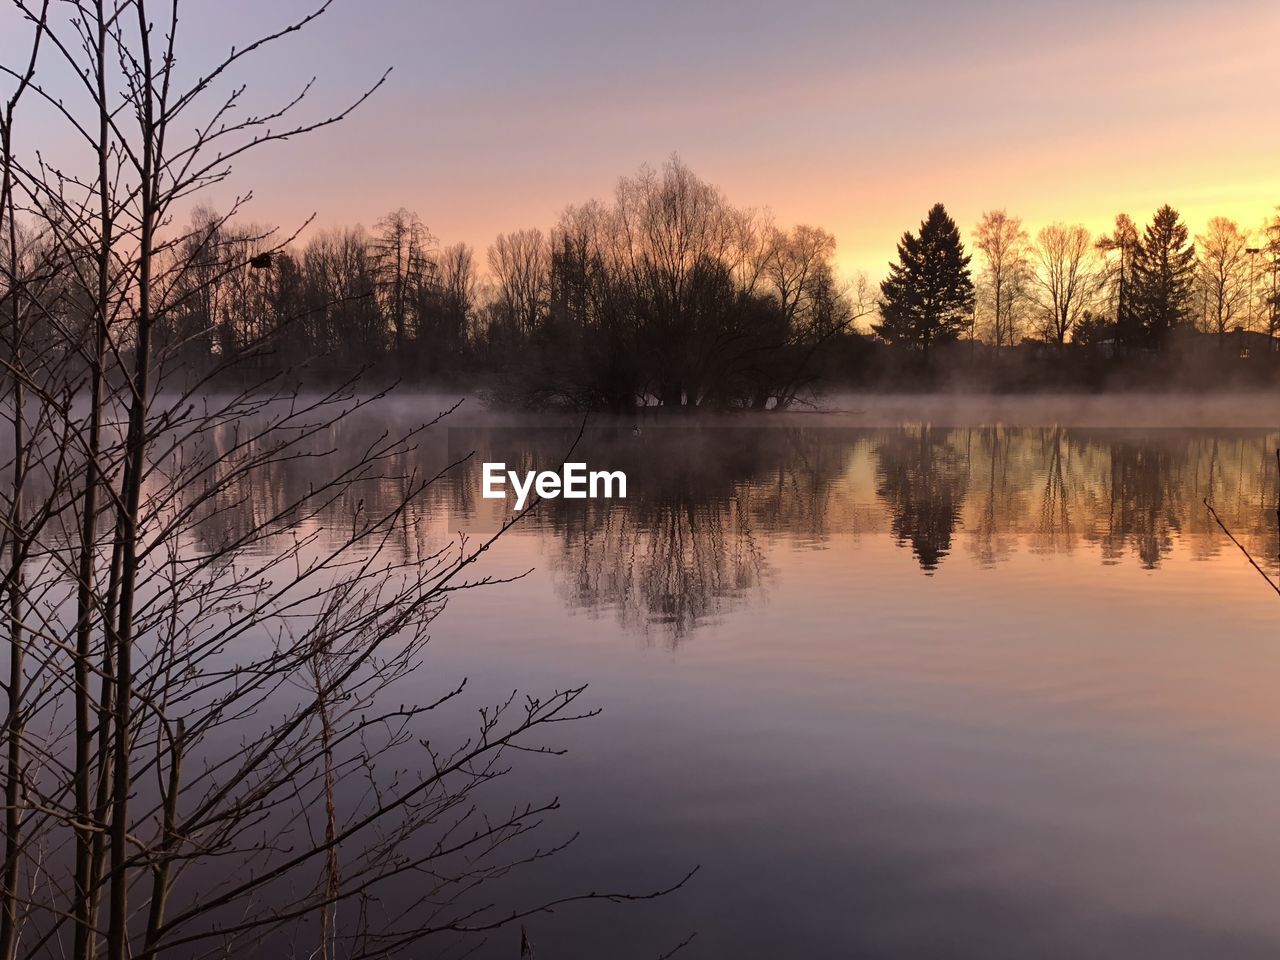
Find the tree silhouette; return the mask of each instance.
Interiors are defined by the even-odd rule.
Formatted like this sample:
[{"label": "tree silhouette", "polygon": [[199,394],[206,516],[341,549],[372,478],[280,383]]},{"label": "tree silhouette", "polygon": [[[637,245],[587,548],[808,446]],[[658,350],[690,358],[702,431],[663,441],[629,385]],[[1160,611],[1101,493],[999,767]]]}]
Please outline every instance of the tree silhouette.
[{"label": "tree silhouette", "polygon": [[905,233],[898,245],[898,262],[890,265],[890,276],[881,284],[882,298],[879,306],[883,321],[874,327],[876,333],[890,343],[904,345],[927,354],[931,344],[957,339],[968,323],[974,303],[974,291],[968,268],[970,257],[965,254],[957,226],[940,203],[932,206],[917,235]]},{"label": "tree silhouette", "polygon": [[1088,230],[1082,225],[1065,225],[1056,223],[1039,230],[1035,251],[1038,267],[1035,275],[1041,312],[1041,333],[1045,339],[1061,347],[1084,316],[1097,289],[1097,280],[1091,254],[1093,250]]},{"label": "tree silhouette", "polygon": [[1115,253],[1115,259],[1106,267],[1104,285],[1109,290],[1115,334],[1118,341],[1126,346],[1138,344],[1141,340],[1140,332],[1134,308],[1134,265],[1140,244],[1140,240],[1135,223],[1127,214],[1122,213],[1116,216],[1114,232],[1100,237],[1097,242],[1097,249],[1105,254]]},{"label": "tree silhouette", "polygon": [[1200,252],[1198,260],[1198,281],[1203,307],[1205,328],[1217,335],[1220,346],[1241,315],[1247,320],[1249,303],[1248,239],[1236,222],[1224,217],[1215,217],[1210,219],[1206,233],[1197,237],[1196,242]]},{"label": "tree silhouette", "polygon": [[1133,265],[1133,304],[1137,324],[1146,346],[1159,347],[1166,341],[1170,332],[1189,320],[1189,311],[1195,280],[1196,265],[1194,246],[1188,242],[1188,231],[1175,210],[1165,204],[1156,213],[1137,249]]},{"label": "tree silhouette", "polygon": [[[432,624],[454,592],[492,581],[467,570],[510,524],[474,544],[459,536],[410,552],[397,544],[426,544],[423,504],[443,470],[400,471],[444,413],[397,431],[376,422],[353,442],[335,444],[346,419],[383,397],[352,373],[338,386],[304,393],[275,350],[283,333],[334,351],[413,337],[415,255],[412,218],[382,227],[373,246],[360,231],[315,238],[298,262],[285,249],[292,236],[232,223],[248,191],[220,215],[201,209],[185,229],[174,213],[230,177],[237,157],[339,122],[375,92],[386,73],[337,109],[309,120],[294,112],[312,85],[245,114],[240,61],[315,21],[328,5],[213,56],[178,41],[189,4],[78,0],[58,6],[18,2],[32,53],[18,87],[43,95],[65,128],[84,135],[65,176],[45,165],[24,127],[19,151],[12,136],[16,92],[0,108],[0,396],[7,436],[0,444],[0,606],[7,612],[0,680],[0,960],[57,955],[82,960],[297,953],[326,960],[459,950],[458,935],[497,929],[548,907],[497,908],[477,887],[553,853],[562,842],[528,846],[525,835],[558,806],[554,799],[487,807],[480,798],[516,751],[550,754],[539,728],[592,713],[575,705],[582,687],[485,702],[474,733],[451,742],[427,727],[463,685],[446,683],[426,695],[393,696],[394,685],[416,673]],[[470,258],[459,248],[447,257],[450,310],[469,296]],[[50,50],[52,72],[80,78],[51,100],[35,51]],[[341,511],[339,522],[314,523],[323,511]]]},{"label": "tree silhouette", "polygon": [[378,221],[371,243],[371,257],[376,284],[375,291],[394,334],[394,347],[401,360],[414,323],[413,311],[422,285],[434,275],[434,264],[428,251],[434,240],[416,213],[400,207]]},{"label": "tree silhouette", "polygon": [[1010,216],[1004,209],[984,212],[975,232],[975,241],[986,262],[985,280],[991,303],[991,335],[995,348],[1012,345],[1015,338],[1015,311],[1028,268],[1027,248],[1028,234],[1022,227],[1021,218]]}]

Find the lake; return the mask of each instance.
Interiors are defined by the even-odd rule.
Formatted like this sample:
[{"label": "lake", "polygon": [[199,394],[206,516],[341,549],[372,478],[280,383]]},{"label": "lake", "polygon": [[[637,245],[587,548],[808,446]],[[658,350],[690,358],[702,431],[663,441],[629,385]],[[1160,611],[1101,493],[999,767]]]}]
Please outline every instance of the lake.
[{"label": "lake", "polygon": [[[1273,578],[1277,571],[1275,405],[1257,399],[1167,402],[1156,398],[962,401],[946,398],[840,399],[836,412],[688,419],[589,420],[572,458],[628,473],[626,501],[543,501],[485,555],[484,573],[514,580],[457,594],[435,625],[422,696],[465,675],[471,680],[458,732],[487,699],[584,683],[600,715],[557,731],[565,756],[523,756],[487,799],[495,804],[559,796],[562,807],[545,825],[545,843],[578,834],[569,849],[498,882],[513,905],[584,890],[651,891],[701,867],[683,888],[657,901],[584,905],[524,922],[539,957],[656,958],[696,933],[679,957],[1273,957],[1280,949],[1280,598],[1218,527],[1203,500]],[[466,405],[420,449],[424,465],[472,457],[421,503],[423,528],[394,549],[416,550],[461,531],[476,539],[498,528],[504,504],[479,498],[480,460],[554,469],[573,445],[579,420],[468,412]],[[355,443],[377,423],[398,427],[435,412],[429,401],[401,400],[344,427],[338,443]],[[480,956],[517,957],[519,929],[492,936]]]}]

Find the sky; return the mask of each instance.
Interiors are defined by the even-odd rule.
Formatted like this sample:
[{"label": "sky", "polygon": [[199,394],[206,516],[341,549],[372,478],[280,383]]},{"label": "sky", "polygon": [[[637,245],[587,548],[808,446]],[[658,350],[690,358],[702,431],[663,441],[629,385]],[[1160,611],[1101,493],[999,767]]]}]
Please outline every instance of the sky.
[{"label": "sky", "polygon": [[[944,202],[968,238],[982,211],[1005,207],[1032,231],[1056,220],[1105,230],[1121,210],[1142,224],[1162,202],[1178,207],[1195,233],[1214,215],[1230,216],[1252,230],[1280,203],[1280,146],[1274,52],[1280,48],[1280,2],[1251,0],[890,2],[807,0],[650,0],[644,3],[597,0],[336,0],[322,18],[251,59],[242,73],[250,103],[270,104],[317,76],[302,113],[323,116],[393,68],[385,86],[342,125],[267,149],[238,165],[234,181],[209,199],[224,206],[235,190],[254,189],[248,218],[291,227],[314,212],[317,224],[372,223],[398,206],[416,211],[441,243],[467,242],[481,254],[500,231],[553,224],[566,205],[608,195],[619,177],[676,154],[738,205],[770,208],[779,224],[815,223],[836,235],[841,270],[881,276],[903,230],[916,227],[933,202]],[[298,0],[187,0],[181,25],[180,62],[190,69],[311,8]]]}]

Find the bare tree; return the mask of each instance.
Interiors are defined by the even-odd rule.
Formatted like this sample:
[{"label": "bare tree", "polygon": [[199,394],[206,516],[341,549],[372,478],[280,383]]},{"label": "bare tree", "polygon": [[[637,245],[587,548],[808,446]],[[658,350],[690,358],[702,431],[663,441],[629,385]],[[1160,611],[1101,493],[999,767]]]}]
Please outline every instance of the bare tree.
[{"label": "bare tree", "polygon": [[26,171],[15,152],[14,131],[18,105],[25,95],[40,92],[34,81],[42,43],[47,38],[48,2],[24,12],[31,29],[28,60],[18,69],[2,68],[14,85],[0,112],[0,241],[3,245],[3,345],[12,451],[8,472],[12,481],[5,498],[0,538],[0,554],[4,559],[3,605],[7,619],[8,653],[3,683],[6,702],[0,734],[4,747],[4,851],[0,885],[0,960],[15,958],[24,917],[16,899],[10,895],[22,881],[24,839],[29,823],[29,804],[21,783],[31,759],[24,745],[31,712],[27,653],[33,639],[28,625],[28,605],[41,599],[39,588],[32,591],[28,578],[32,550],[44,522],[27,492],[28,474],[45,466],[46,454],[31,432],[49,426],[41,405],[33,424],[27,416],[29,388],[25,371],[60,367],[55,358],[32,350],[30,339],[34,322],[42,318],[37,288],[40,275],[47,274],[56,257],[31,257],[31,237],[18,226],[19,196]]},{"label": "bare tree", "polygon": [[1222,217],[1214,217],[1209,222],[1205,233],[1196,237],[1196,247],[1198,254],[1198,286],[1203,308],[1203,320],[1206,330],[1217,334],[1220,343],[1248,310],[1250,290],[1249,286],[1248,241],[1236,222]]},{"label": "bare tree", "polygon": [[384,320],[374,295],[376,279],[368,239],[363,230],[357,228],[321,232],[308,240],[301,257],[300,302],[296,311],[300,318],[292,327],[295,338],[301,340],[306,354],[313,357],[330,355],[341,358],[350,367],[370,364],[383,355],[390,342]]},{"label": "bare tree", "polygon": [[1018,302],[1024,293],[1028,260],[1027,251],[1028,234],[1022,227],[1020,218],[1008,215],[1004,209],[984,212],[975,232],[975,244],[983,256],[986,264],[983,278],[989,294],[983,301],[989,305],[992,342],[998,348],[1015,343]]},{"label": "bare tree", "polygon": [[1267,260],[1267,271],[1268,277],[1266,298],[1267,304],[1267,332],[1274,337],[1280,334],[1280,206],[1276,213],[1265,222],[1262,232],[1265,242],[1263,247]]},{"label": "bare tree", "polygon": [[823,229],[800,224],[789,233],[773,228],[763,273],[768,282],[770,291],[778,298],[788,322],[794,322],[814,293],[815,281],[824,268],[829,267],[836,245],[834,237]]},{"label": "bare tree", "polygon": [[1100,279],[1115,327],[1116,338],[1122,344],[1134,344],[1140,339],[1134,303],[1134,287],[1135,261],[1140,247],[1140,237],[1136,225],[1128,215],[1123,213],[1116,216],[1113,233],[1098,238],[1095,248],[1107,258],[1102,267]]},{"label": "bare tree", "polygon": [[476,281],[473,252],[469,246],[459,243],[450,246],[441,251],[438,258],[436,283],[430,289],[431,308],[420,311],[418,338],[439,354],[455,359],[468,338],[474,315],[476,299]]},{"label": "bare tree", "polygon": [[[251,270],[273,269],[290,237],[228,227],[243,203],[176,229],[179,208],[230,177],[234,160],[257,147],[335,124],[373,93],[381,79],[338,112],[302,118],[310,86],[264,113],[243,113],[239,67],[324,13],[325,5],[204,65],[184,63],[181,2],[78,0],[50,10],[17,0],[32,40],[30,66],[0,69],[15,84],[1,127],[5,417],[12,426],[0,502],[7,668],[3,677],[5,838],[0,910],[0,960],[59,954],[83,960],[278,953],[287,942],[300,953],[383,958],[431,936],[475,935],[577,897],[497,907],[476,892],[490,880],[560,848],[526,841],[555,799],[487,810],[475,790],[508,772],[511,750],[556,753],[538,734],[585,715],[580,686],[522,699],[513,694],[482,710],[474,738],[448,746],[429,736],[428,720],[462,695],[462,683],[438,686],[429,700],[397,698],[395,688],[421,664],[430,628],[453,593],[490,583],[473,565],[495,541],[448,540],[418,551],[388,549],[403,529],[424,522],[425,494],[451,464],[421,472],[412,453],[439,416],[406,434],[338,438],[349,415],[379,401],[350,382],[304,396],[259,362],[304,315],[261,324],[239,314],[262,306],[270,286]],[[19,95],[64,124],[81,155],[58,168],[13,147]],[[209,369],[171,380],[191,337],[208,344]],[[38,68],[46,55],[72,71],[74,90],[45,87]],[[314,464],[306,484],[279,483],[285,465]],[[407,286],[410,243],[398,274]]]},{"label": "bare tree", "polygon": [[1066,342],[1075,326],[1090,306],[1097,287],[1097,273],[1093,260],[1093,248],[1088,230],[1080,225],[1051,224],[1038,232],[1034,251],[1037,265],[1035,277],[1040,293],[1039,298],[1044,338],[1061,346]]},{"label": "bare tree", "polygon": [[548,297],[546,286],[549,267],[549,251],[545,235],[537,228],[499,235],[487,252],[487,261],[496,284],[496,302],[500,309],[500,322],[524,337],[530,335],[541,321]]},{"label": "bare tree", "polygon": [[400,208],[379,219],[370,242],[372,262],[378,299],[389,321],[397,354],[402,358],[416,320],[412,313],[423,285],[434,280],[435,265],[430,253],[434,240],[416,213]]}]

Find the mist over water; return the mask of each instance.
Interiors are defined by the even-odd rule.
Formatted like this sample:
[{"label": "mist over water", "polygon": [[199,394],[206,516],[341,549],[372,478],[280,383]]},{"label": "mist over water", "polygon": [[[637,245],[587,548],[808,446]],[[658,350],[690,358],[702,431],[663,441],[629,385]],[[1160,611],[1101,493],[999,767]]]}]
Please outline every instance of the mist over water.
[{"label": "mist over water", "polygon": [[1280,393],[1243,390],[1199,393],[1119,392],[1022,394],[997,395],[959,391],[947,393],[897,395],[846,393],[826,394],[815,403],[815,411],[844,416],[867,425],[887,426],[919,422],[958,425],[1087,426],[1110,427],[1275,427],[1280,424]]},{"label": "mist over water", "polygon": [[[522,690],[585,682],[602,716],[561,730],[567,756],[518,758],[515,777],[487,794],[496,807],[542,795],[562,799],[551,832],[580,837],[566,852],[501,882],[515,904],[581,888],[654,888],[702,865],[685,889],[650,904],[589,907],[525,923],[540,953],[651,958],[697,930],[685,956],[1100,957],[1273,956],[1280,943],[1274,892],[1280,879],[1280,841],[1269,827],[1280,790],[1277,598],[1205,510],[1206,499],[1267,572],[1277,576],[1275,404],[1263,396],[1149,397],[833,398],[829,409],[757,416],[590,418],[573,457],[629,475],[626,501],[543,501],[487,553],[481,573],[515,580],[458,596],[438,623],[422,694],[465,674],[473,703]],[[434,470],[470,452],[391,549],[424,551],[461,531],[473,537],[493,531],[510,506],[478,497],[481,461],[554,469],[578,436],[582,419],[462,408],[402,465]],[[405,397],[343,425],[336,447],[434,415],[439,398]],[[307,480],[305,459],[286,463],[245,505],[261,513]],[[499,935],[480,955],[512,956],[516,940]],[[377,510],[377,485],[362,492]]]},{"label": "mist over water", "polygon": [[[1280,392],[1272,390],[1227,390],[1196,392],[1129,391],[1014,393],[1004,394],[959,389],[924,393],[889,393],[827,390],[789,409],[763,415],[739,412],[637,410],[623,415],[596,413],[586,416],[587,422],[599,424],[749,424],[762,427],[808,423],[816,416],[823,425],[884,427],[918,423],[965,425],[1192,427],[1280,427]],[[496,403],[469,391],[438,388],[428,391],[394,391],[378,402],[374,419],[385,425],[416,423],[457,407],[445,426],[509,426],[583,423],[584,414],[546,412],[532,414]]]},{"label": "mist over water", "polygon": [[965,4],[805,3],[543,4],[18,2],[0,24],[0,647],[0,960],[477,958],[1047,960],[1280,956],[1280,644],[1280,212],[1273,158],[1274,68],[1258,40],[1279,23],[1265,4]]}]

